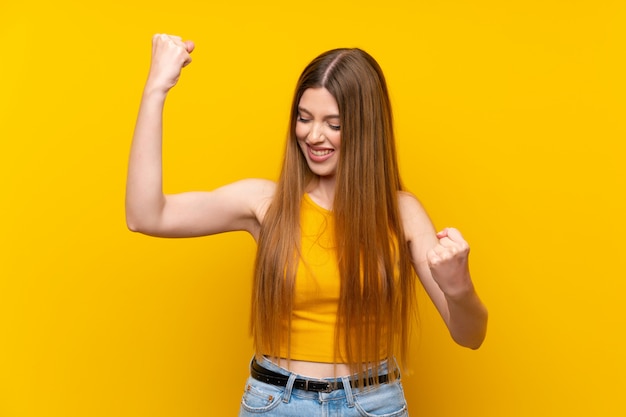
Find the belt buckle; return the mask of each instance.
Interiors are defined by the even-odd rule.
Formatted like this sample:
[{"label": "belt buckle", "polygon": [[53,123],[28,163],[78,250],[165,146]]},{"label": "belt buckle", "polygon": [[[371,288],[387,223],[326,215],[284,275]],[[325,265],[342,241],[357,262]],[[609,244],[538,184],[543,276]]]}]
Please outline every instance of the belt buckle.
[{"label": "belt buckle", "polygon": [[[308,379],[305,379],[305,384],[304,389],[307,391],[311,390],[317,392],[326,393],[330,393],[334,390],[333,383],[326,381],[312,381]],[[308,385],[311,383],[312,386]]]}]

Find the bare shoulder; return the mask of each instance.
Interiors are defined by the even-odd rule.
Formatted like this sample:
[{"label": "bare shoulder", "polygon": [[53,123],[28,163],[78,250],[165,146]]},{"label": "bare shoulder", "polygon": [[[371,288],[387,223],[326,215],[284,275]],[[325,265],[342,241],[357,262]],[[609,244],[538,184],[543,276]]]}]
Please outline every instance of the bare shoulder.
[{"label": "bare shoulder", "polygon": [[251,211],[254,218],[261,223],[265,213],[274,195],[276,188],[276,183],[270,180],[255,178],[250,178],[237,181],[219,188],[213,192],[217,194],[228,195],[235,204],[240,204],[242,208],[246,208]]},{"label": "bare shoulder", "polygon": [[421,206],[421,204],[415,195],[410,192],[406,191],[398,191],[397,196],[398,194],[398,202],[401,210],[406,208],[411,205],[417,204],[417,205]]},{"label": "bare shoulder", "polygon": [[272,200],[276,190],[276,183],[273,181],[265,179],[252,178],[250,179],[244,179],[230,185],[238,189],[240,196],[249,202],[248,206],[252,209],[258,221],[259,221],[261,224],[268,207]]},{"label": "bare shoulder", "polygon": [[252,198],[261,198],[272,197],[276,188],[276,183],[270,180],[258,178],[250,178],[237,181],[222,187],[223,188],[230,188],[237,191],[238,193],[242,193]]}]

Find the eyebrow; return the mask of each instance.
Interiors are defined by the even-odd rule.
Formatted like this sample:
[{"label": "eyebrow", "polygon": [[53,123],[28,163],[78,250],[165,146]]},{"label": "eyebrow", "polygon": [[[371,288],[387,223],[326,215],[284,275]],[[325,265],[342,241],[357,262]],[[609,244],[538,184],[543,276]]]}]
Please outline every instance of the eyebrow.
[{"label": "eyebrow", "polygon": [[[305,113],[308,115],[312,115],[312,113],[304,108],[300,106],[298,106],[297,111],[301,113]],[[332,115],[327,115],[323,118],[326,119],[338,119],[341,117],[338,115],[330,114]]]}]

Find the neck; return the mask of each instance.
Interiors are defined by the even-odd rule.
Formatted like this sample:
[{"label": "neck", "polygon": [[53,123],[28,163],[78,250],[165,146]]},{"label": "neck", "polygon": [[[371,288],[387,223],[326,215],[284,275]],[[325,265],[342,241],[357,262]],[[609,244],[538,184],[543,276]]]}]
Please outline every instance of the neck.
[{"label": "neck", "polygon": [[322,177],[317,177],[307,186],[306,191],[313,200],[319,205],[329,210],[332,210],[334,204],[335,188],[335,176],[329,177],[326,176]]}]

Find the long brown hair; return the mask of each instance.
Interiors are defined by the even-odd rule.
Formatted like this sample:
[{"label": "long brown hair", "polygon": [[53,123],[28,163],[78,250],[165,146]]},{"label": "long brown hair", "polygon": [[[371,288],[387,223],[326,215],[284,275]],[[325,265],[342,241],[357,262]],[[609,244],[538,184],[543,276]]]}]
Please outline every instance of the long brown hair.
[{"label": "long brown hair", "polygon": [[337,247],[337,256],[341,282],[336,333],[336,357],[341,349],[355,374],[373,367],[375,376],[381,355],[396,356],[403,362],[406,357],[415,280],[398,210],[398,193],[402,188],[397,163],[391,106],[383,73],[377,62],[367,53],[359,49],[336,49],[321,54],[305,68],[298,81],[291,109],[289,132],[283,164],[274,198],[265,216],[259,237],[253,288],[251,328],[257,354],[279,356],[281,343],[289,342],[288,334],[280,334],[283,328],[289,329],[300,243],[300,204],[307,185],[314,177],[297,143],[295,131],[300,99],[307,88],[325,87],[337,102],[340,117],[341,141],[333,209]]}]

